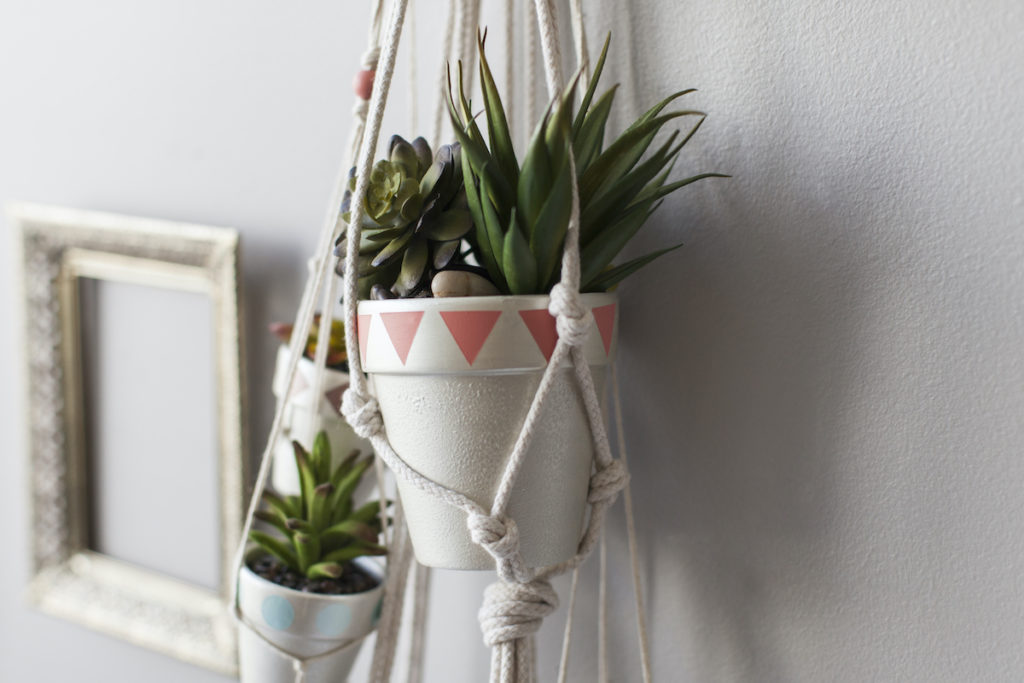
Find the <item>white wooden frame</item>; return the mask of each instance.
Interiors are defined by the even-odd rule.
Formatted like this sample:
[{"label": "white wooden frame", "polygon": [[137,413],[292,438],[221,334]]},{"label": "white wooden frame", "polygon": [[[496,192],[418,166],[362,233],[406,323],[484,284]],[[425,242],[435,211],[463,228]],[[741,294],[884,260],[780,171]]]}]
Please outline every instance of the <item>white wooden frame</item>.
[{"label": "white wooden frame", "polygon": [[[28,443],[31,483],[32,578],[29,597],[43,610],[142,646],[230,675],[237,674],[237,634],[228,610],[234,552],[242,525],[247,472],[237,256],[238,236],[234,230],[19,203],[8,208],[9,218],[20,236],[23,265]],[[201,587],[97,553],[89,547],[89,511],[82,376],[78,286],[82,276],[204,294],[212,303],[218,395],[220,575],[219,591]]]}]

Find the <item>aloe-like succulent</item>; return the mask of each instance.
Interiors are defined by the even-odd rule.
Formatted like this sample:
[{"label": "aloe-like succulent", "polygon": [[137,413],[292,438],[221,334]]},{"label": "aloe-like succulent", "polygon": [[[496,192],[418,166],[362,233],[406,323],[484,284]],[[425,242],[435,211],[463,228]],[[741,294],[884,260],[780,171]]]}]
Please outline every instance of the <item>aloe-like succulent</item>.
[{"label": "aloe-like succulent", "polygon": [[[415,296],[429,289],[430,278],[433,273],[461,260],[460,242],[474,225],[463,190],[460,150],[457,144],[443,146],[433,156],[427,142],[421,136],[410,143],[396,135],[391,138],[387,158],[377,162],[371,172],[365,198],[365,213],[361,228],[359,275],[361,295],[365,296],[374,285],[400,297]],[[353,174],[343,208],[343,219],[350,221],[348,205],[355,190],[355,179]],[[345,248],[344,236],[339,242],[336,252],[343,256]]]},{"label": "aloe-like succulent", "polygon": [[[662,113],[670,103],[694,90],[676,92],[652,107],[609,144],[605,145],[606,126],[616,90],[615,86],[594,100],[596,88],[605,64],[610,38],[606,41],[589,86],[576,112],[572,113],[578,78],[551,104],[532,136],[521,166],[515,154],[502,102],[485,55],[483,35],[478,39],[480,78],[488,137],[482,135],[465,94],[460,63],[457,94],[453,95],[449,82],[448,104],[455,132],[462,149],[462,166],[468,204],[476,230],[467,236],[481,264],[502,293],[519,294],[547,293],[559,281],[562,249],[571,212],[572,192],[569,150],[573,151],[580,206],[581,290],[605,291],[678,244],[617,265],[611,263],[670,192],[707,177],[728,177],[717,173],[704,173],[670,183],[668,177],[680,151],[699,128],[705,116],[701,111],[684,110]],[[656,136],[667,123],[682,116],[698,116],[699,120],[681,140],[676,132],[645,158]]]},{"label": "aloe-like succulent", "polygon": [[[325,363],[327,367],[344,372],[348,372],[347,359],[347,352],[345,344],[345,330],[343,321],[336,318],[332,320],[328,343],[328,349]],[[321,316],[318,312],[314,317],[314,321],[311,327],[304,350],[304,356],[314,361],[318,343],[320,320]],[[289,343],[295,326],[290,323],[278,323],[270,324],[270,331],[284,343]]]},{"label": "aloe-like succulent", "polygon": [[353,451],[331,471],[331,452],[326,433],[320,432],[315,439],[312,452],[308,452],[297,442],[293,442],[300,483],[300,495],[282,496],[267,489],[263,496],[263,508],[256,513],[256,517],[278,533],[274,534],[258,530],[251,531],[249,538],[267,554],[272,556],[292,570],[310,579],[341,577],[346,564],[359,557],[386,554],[386,548],[378,544],[381,526],[379,501],[372,501],[354,510],[352,495],[372,461],[370,457],[361,458],[358,451]]}]

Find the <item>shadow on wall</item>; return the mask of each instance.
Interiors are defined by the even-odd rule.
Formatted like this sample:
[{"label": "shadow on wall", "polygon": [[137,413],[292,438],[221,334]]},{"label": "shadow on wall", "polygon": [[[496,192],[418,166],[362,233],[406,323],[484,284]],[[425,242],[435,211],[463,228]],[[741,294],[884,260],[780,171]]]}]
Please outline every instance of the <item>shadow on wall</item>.
[{"label": "shadow on wall", "polygon": [[700,227],[686,235],[687,245],[623,286],[620,371],[642,550],[647,561],[645,578],[654,624],[671,624],[674,632],[653,631],[654,659],[662,666],[674,660],[696,680],[788,680],[784,656],[761,617],[781,611],[767,609],[773,603],[829,594],[835,580],[827,555],[836,518],[834,476],[845,401],[854,382],[858,351],[856,312],[866,280],[848,260],[850,247],[828,230],[831,210],[802,205],[799,198],[780,199],[768,212],[753,200],[759,191],[738,178],[701,186],[685,202],[702,210],[669,205],[646,229],[637,253],[665,241],[674,224]]}]

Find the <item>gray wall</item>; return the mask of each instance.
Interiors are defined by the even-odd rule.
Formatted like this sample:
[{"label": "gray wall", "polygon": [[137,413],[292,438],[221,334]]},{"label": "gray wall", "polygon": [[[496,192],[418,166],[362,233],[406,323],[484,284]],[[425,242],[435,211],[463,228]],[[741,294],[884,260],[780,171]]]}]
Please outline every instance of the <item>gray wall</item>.
[{"label": "gray wall", "polygon": [[[683,240],[687,246],[625,284],[620,351],[657,679],[664,681],[1011,681],[1024,679],[1019,637],[1024,625],[1024,488],[1024,362],[1024,192],[1024,7],[1018,2],[760,2],[660,0],[642,3],[589,3],[592,42],[614,27],[612,78],[632,80],[621,101],[634,114],[659,93],[694,84],[702,89],[691,101],[712,115],[680,163],[680,172],[720,170],[736,178],[694,186],[666,204],[632,249]],[[243,234],[253,441],[260,445],[269,419],[269,373],[274,351],[264,324],[291,316],[347,132],[350,76],[365,38],[365,2],[246,3],[8,0],[0,8],[0,201],[27,200],[239,227]],[[0,681],[215,681],[221,678],[34,613],[20,599],[28,571],[18,331],[10,322],[0,326],[0,515],[6,558],[0,565]],[[442,573],[435,582],[428,681],[479,681],[487,665],[475,624],[481,576]],[[617,518],[608,529],[612,567],[612,671],[618,680],[636,680],[622,524]],[[418,30],[421,129],[429,132],[442,3],[419,1]],[[593,681],[593,607],[583,606],[573,671]],[[0,270],[0,321],[14,320],[17,293],[9,228],[3,227],[7,266]],[[386,131],[409,132],[404,61]],[[558,615],[542,652],[549,673],[556,654]],[[596,589],[591,565],[580,590],[588,600]]]}]

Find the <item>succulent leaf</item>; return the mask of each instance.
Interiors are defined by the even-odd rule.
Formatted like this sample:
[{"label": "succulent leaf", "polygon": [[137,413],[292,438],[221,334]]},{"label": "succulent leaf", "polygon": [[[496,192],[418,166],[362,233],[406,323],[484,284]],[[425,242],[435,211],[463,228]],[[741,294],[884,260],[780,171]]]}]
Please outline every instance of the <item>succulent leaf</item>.
[{"label": "succulent leaf", "polygon": [[339,576],[346,562],[361,556],[385,554],[387,549],[377,543],[382,529],[379,500],[364,504],[353,513],[352,495],[372,462],[371,458],[360,458],[358,451],[354,451],[341,461],[327,477],[331,454],[326,434],[322,432],[315,439],[312,452],[307,452],[295,441],[295,458],[300,480],[300,496],[283,497],[271,491],[266,491],[263,497],[264,507],[256,513],[256,519],[267,525],[276,535],[257,529],[251,532],[249,538],[267,554],[276,558],[290,568],[311,578]]},{"label": "succulent leaf", "polygon": [[661,249],[646,255],[631,260],[625,263],[602,272],[594,279],[584,286],[584,291],[595,291],[600,292],[607,291],[618,284],[622,280],[659,257],[681,247],[682,243],[670,247]]},{"label": "succulent leaf", "polygon": [[513,209],[509,228],[505,234],[503,249],[503,268],[508,281],[509,288],[512,294],[529,294],[535,292],[537,285],[537,263],[526,239],[523,235],[516,222],[515,208]]}]

